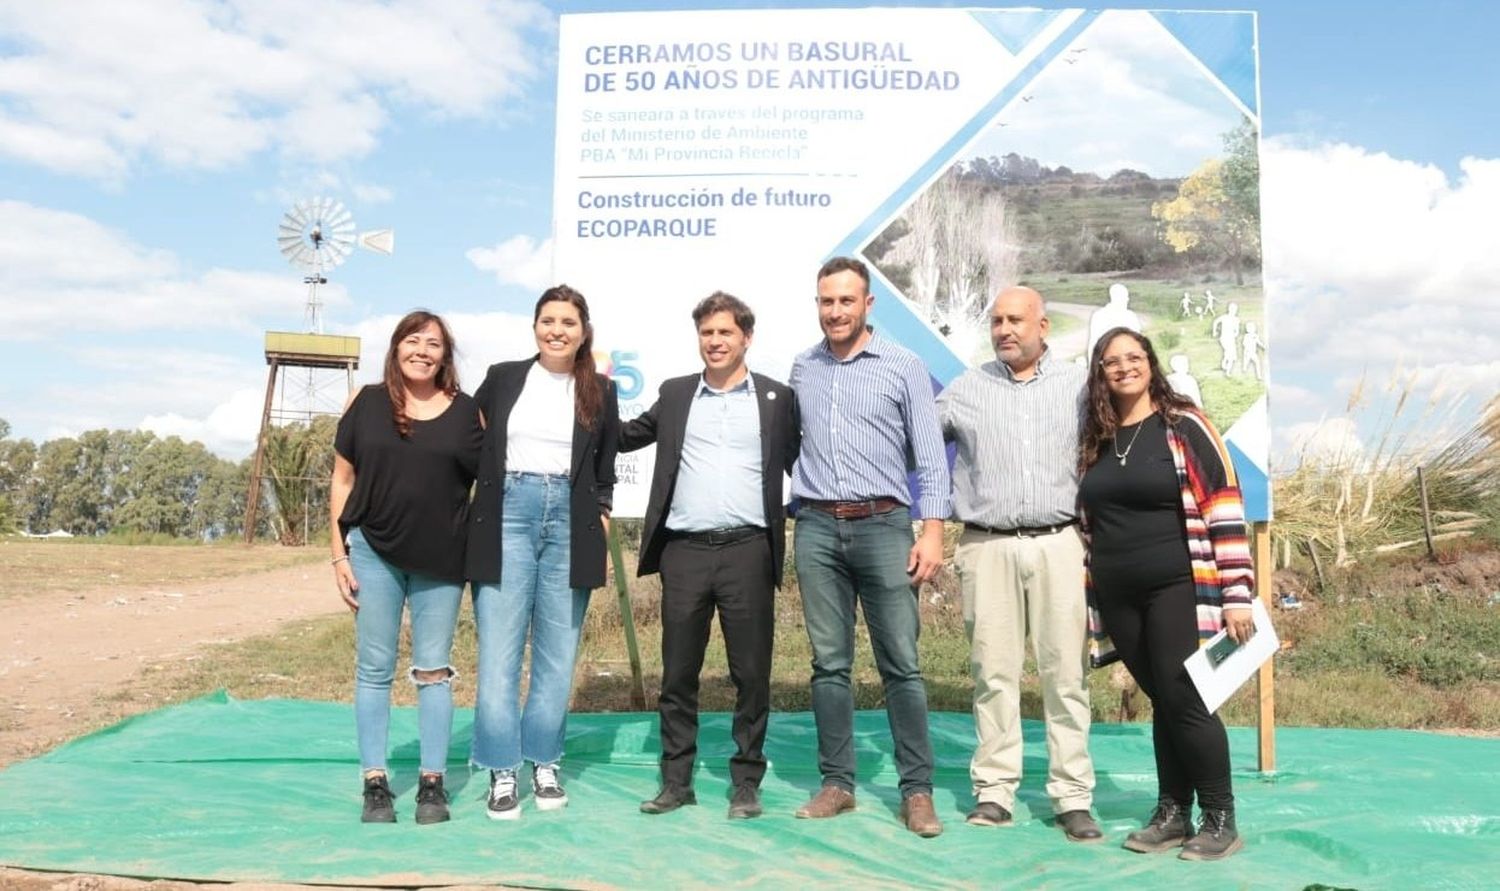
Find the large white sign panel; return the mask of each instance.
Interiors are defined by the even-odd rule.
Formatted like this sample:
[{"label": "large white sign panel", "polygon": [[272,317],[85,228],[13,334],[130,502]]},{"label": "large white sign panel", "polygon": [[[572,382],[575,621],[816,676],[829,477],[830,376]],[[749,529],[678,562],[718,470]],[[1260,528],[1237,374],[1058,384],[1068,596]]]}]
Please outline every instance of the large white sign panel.
[{"label": "large white sign panel", "polygon": [[[1266,329],[1259,271],[1257,116],[1253,14],[1067,10],[862,9],[635,13],[564,15],[560,27],[554,250],[556,277],[583,291],[593,307],[598,356],[620,385],[623,417],[648,408],[662,379],[700,370],[690,308],[717,289],[745,299],[757,313],[751,367],[784,380],[794,356],[820,338],[813,301],[816,269],[831,255],[858,255],[873,267],[876,327],[920,353],[939,388],[989,353],[982,312],[998,287],[1020,280],[1049,298],[1054,350],[1080,357],[1089,345],[1089,325],[1130,316],[1180,368],[1232,444],[1253,518],[1266,518]],[[649,450],[621,457],[617,512],[642,514],[651,465]]]}]

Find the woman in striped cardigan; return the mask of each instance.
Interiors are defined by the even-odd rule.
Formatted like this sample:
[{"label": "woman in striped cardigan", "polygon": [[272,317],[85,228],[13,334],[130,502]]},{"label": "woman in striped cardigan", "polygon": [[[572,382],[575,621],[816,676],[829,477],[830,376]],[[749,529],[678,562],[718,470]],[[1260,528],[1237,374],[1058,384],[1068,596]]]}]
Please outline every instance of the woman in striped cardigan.
[{"label": "woman in striped cardigan", "polygon": [[[1153,704],[1153,739],[1158,775],[1159,803],[1145,827],[1126,838],[1125,848],[1144,853],[1183,847],[1182,859],[1209,860],[1228,856],[1243,847],[1235,825],[1227,737],[1221,720],[1206,709],[1182,662],[1204,641],[1225,627],[1236,641],[1246,640],[1253,629],[1250,606],[1253,582],[1242,499],[1229,455],[1217,432],[1197,407],[1170,387],[1149,340],[1131,329],[1115,328],[1099,339],[1092,356],[1084,431],[1080,446],[1080,513],[1088,546],[1088,594],[1095,665],[1120,657]],[[1195,794],[1202,813],[1201,824],[1193,831],[1191,812]]]}]

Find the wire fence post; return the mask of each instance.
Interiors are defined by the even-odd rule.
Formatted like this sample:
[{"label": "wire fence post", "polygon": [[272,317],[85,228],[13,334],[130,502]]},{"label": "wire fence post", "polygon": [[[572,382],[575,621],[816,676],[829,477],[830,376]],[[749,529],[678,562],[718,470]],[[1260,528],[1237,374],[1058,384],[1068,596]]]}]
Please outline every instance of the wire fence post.
[{"label": "wire fence post", "polygon": [[[1276,770],[1275,725],[1274,658],[1265,661],[1258,670],[1257,677],[1258,717],[1258,769],[1265,774]],[[1254,541],[1254,563],[1256,594],[1269,613],[1271,607],[1272,592],[1274,585],[1274,573],[1271,549],[1270,524],[1264,520],[1253,523]]]},{"label": "wire fence post", "polygon": [[632,606],[617,523],[610,523],[607,538],[627,650],[632,682],[631,699],[633,707],[643,711],[646,706],[642,667],[634,623]]},{"label": "wire fence post", "polygon": [[1434,543],[1429,502],[1429,498],[1423,468],[1420,464],[1416,470],[1420,493],[1423,528],[1424,536],[1429,558],[1435,560],[1437,556]]}]

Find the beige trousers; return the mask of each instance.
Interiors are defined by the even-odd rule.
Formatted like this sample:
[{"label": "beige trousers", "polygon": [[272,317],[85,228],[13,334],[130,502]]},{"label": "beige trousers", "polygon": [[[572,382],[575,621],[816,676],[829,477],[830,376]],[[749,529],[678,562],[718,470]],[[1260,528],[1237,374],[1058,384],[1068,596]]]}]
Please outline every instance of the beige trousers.
[{"label": "beige trousers", "polygon": [[1090,808],[1095,777],[1087,745],[1091,714],[1086,679],[1086,609],[1083,579],[1083,543],[1075,526],[1054,534],[1029,539],[964,530],[954,559],[960,576],[966,626],[971,646],[971,669],[975,687],[972,707],[978,743],[971,762],[971,777],[976,800],[993,802],[1013,812],[1023,764],[1020,690],[1026,639],[1030,635],[1040,677],[1049,761],[1046,789],[1055,813]]}]

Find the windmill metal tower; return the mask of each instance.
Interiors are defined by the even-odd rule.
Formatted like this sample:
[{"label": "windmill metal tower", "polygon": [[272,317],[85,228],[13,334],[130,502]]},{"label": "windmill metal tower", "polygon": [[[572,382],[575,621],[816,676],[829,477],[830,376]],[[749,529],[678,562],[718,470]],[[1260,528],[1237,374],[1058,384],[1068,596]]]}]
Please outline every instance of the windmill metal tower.
[{"label": "windmill metal tower", "polygon": [[[357,233],[351,213],[338,201],[329,197],[298,201],[281,219],[277,240],[280,251],[292,265],[303,270],[308,293],[304,314],[304,332],[266,331],[265,351],[268,373],[262,417],[249,485],[244,526],[245,542],[253,542],[266,472],[265,455],[271,426],[296,422],[309,423],[318,415],[338,415],[354,385],[354,372],[359,366],[360,341],[358,337],[324,334],[319,286],[328,284],[325,274],[348,259],[355,245],[388,256],[394,249],[394,232],[390,228]],[[298,478],[310,484],[327,483],[322,479]]]}]

